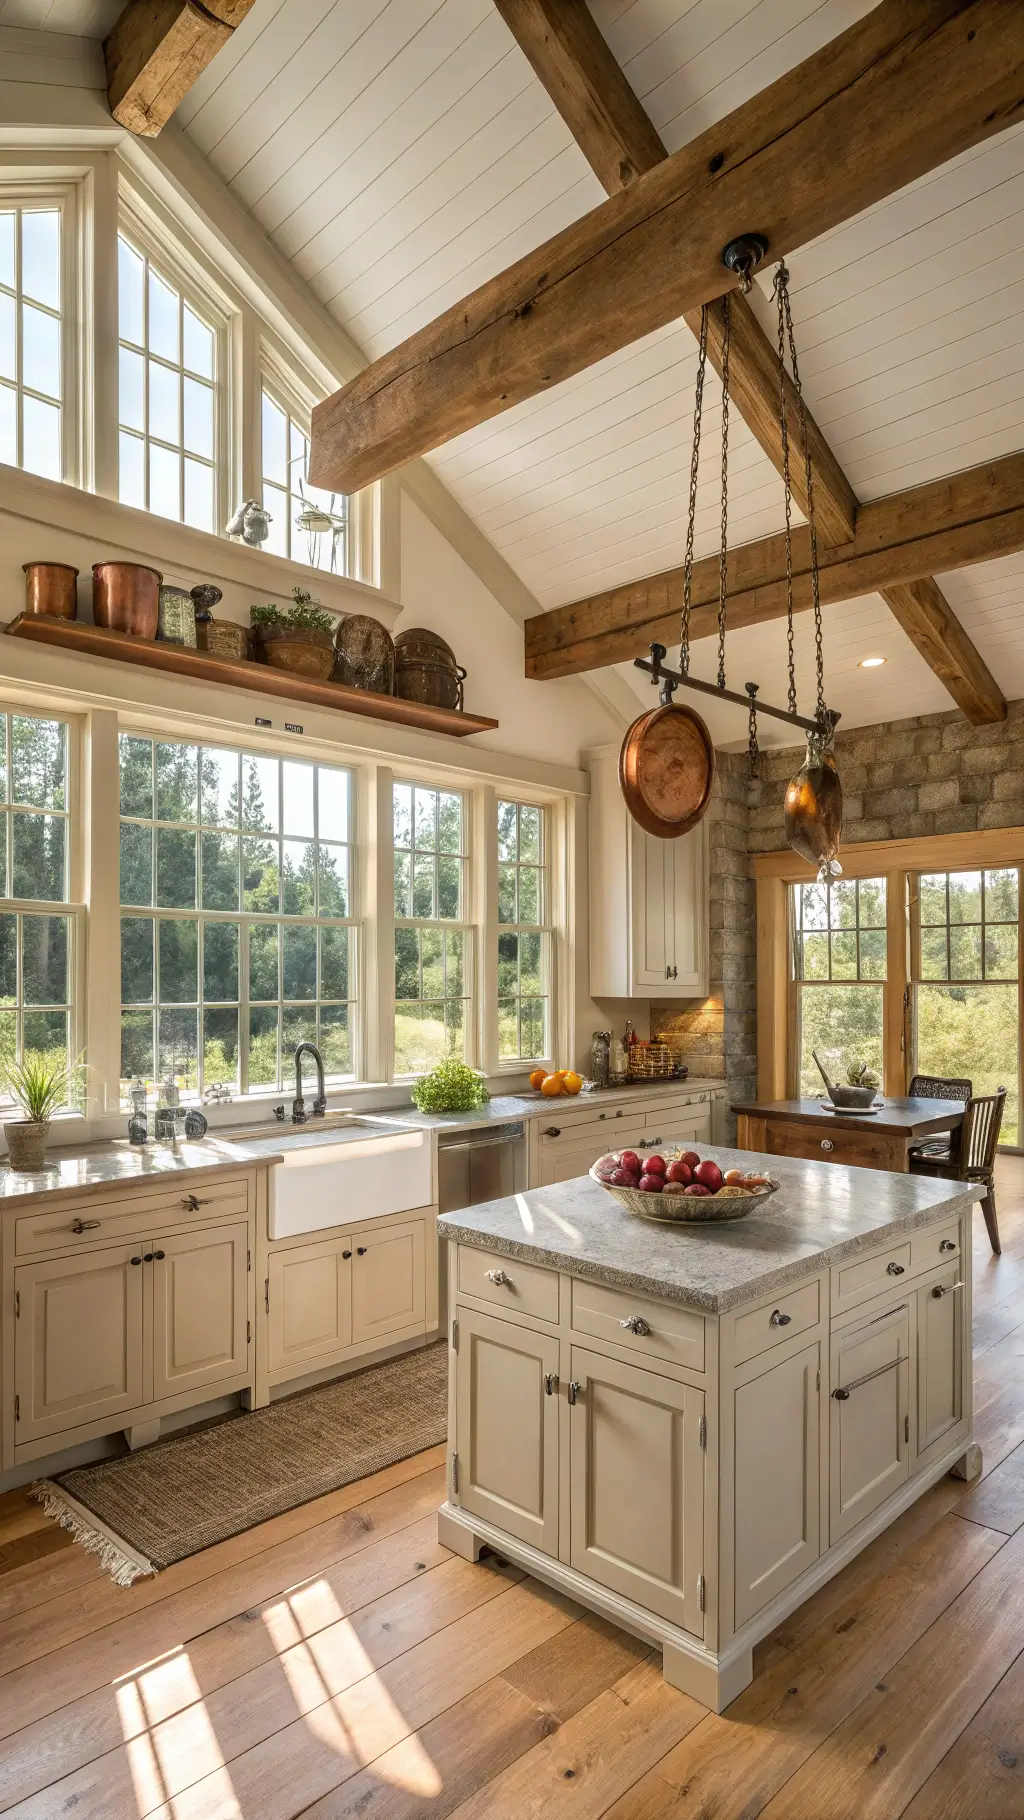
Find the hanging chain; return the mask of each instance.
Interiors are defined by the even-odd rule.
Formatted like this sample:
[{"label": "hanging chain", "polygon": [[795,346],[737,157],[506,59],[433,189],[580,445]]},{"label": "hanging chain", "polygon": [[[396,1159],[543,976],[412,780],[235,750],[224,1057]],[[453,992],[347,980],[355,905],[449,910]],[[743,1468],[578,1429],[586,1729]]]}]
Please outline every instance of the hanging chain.
[{"label": "hanging chain", "polygon": [[684,562],[680,665],[681,674],[687,675],[689,671],[689,637],[691,602],[693,556],[703,395],[706,366],[708,324],[708,309],[705,304],[702,308],[695,396],[686,544]]},{"label": "hanging chain", "polygon": [[812,602],[814,615],[817,689],[816,716],[820,722],[825,723],[827,711],[824,697],[822,631],[812,467],[807,428],[807,415],[799,373],[789,291],[789,273],[783,260],[779,267],[776,281],[779,292],[780,310],[784,317],[794,387],[798,403],[800,427],[804,453],[804,470],[810,549]]},{"label": "hanging chain", "polygon": [[727,292],[722,299],[724,325],[721,374],[722,384],[721,518],[718,623],[718,687],[724,689],[726,685],[725,650],[727,586],[728,457],[730,348],[731,340],[731,296]]},{"label": "hanging chain", "polygon": [[757,779],[759,775],[759,750],[757,734],[756,709],[757,684],[747,683],[746,688],[749,702],[748,717],[748,755],[749,775],[751,779]]},{"label": "hanging chain", "polygon": [[785,544],[786,566],[788,667],[788,704],[791,714],[797,711],[794,640],[792,541],[791,512],[792,508],[790,450],[788,427],[785,357],[785,329],[782,293],[782,282],[786,269],[783,263],[776,273],[773,291],[778,307],[778,346],[779,402],[785,509]]}]

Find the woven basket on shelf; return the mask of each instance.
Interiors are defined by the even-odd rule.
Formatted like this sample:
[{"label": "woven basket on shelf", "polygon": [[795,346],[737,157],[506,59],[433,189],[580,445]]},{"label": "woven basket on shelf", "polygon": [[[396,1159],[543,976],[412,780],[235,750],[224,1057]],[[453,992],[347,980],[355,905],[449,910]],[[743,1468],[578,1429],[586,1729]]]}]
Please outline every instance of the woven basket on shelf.
[{"label": "woven basket on shelf", "polygon": [[631,1046],[629,1053],[629,1078],[633,1080],[646,1080],[672,1077],[676,1071],[676,1059],[668,1046],[660,1041],[639,1042]]}]

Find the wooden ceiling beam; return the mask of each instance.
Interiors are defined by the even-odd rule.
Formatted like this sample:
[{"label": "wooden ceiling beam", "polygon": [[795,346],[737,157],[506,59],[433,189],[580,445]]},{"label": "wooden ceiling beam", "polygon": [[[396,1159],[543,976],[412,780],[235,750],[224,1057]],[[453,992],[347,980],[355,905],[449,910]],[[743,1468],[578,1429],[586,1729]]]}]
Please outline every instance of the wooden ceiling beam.
[{"label": "wooden ceiling beam", "polygon": [[[827,604],[897,587],[1024,549],[1024,452],[859,506],[855,539],[849,544],[820,552],[820,599]],[[682,601],[682,568],[676,568],[526,620],[526,675],[536,680],[574,674],[643,656],[651,642],[678,642]],[[729,550],[729,624],[734,630],[785,616],[786,608],[785,538],[778,534]],[[717,554],[693,564],[691,638],[712,637],[716,623],[719,563]],[[811,607],[809,537],[802,526],[793,533],[794,603],[799,612]],[[932,637],[938,629],[938,609],[933,597]]]},{"label": "wooden ceiling beam", "polygon": [[922,578],[880,589],[881,596],[910,640],[972,724],[977,725],[1005,720],[1009,709],[1001,689],[956,616],[933,577]]},{"label": "wooden ceiling beam", "polygon": [[731,289],[721,250],[735,234],[757,230],[767,235],[771,257],[784,255],[1024,117],[1020,7],[1014,0],[882,0],[862,20],[738,109],[374,363],[313,411],[311,482],[350,493]]},{"label": "wooden ceiling beam", "polygon": [[140,0],[129,0],[104,44],[109,104],[115,120],[137,136],[156,136],[201,74],[249,12],[255,0]]}]

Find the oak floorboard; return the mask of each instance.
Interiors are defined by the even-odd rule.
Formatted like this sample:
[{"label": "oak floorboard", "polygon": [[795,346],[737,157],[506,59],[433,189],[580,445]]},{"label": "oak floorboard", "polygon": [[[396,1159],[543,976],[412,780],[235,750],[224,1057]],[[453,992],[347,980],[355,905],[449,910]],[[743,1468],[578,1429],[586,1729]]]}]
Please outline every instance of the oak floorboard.
[{"label": "oak floorboard", "polygon": [[595,1614],[585,1613],[578,1622],[508,1668],[503,1678],[563,1723],[652,1653],[650,1646],[620,1630]]},{"label": "oak floorboard", "polygon": [[[107,1578],[96,1557],[87,1553],[83,1548],[74,1544],[61,1550],[41,1568],[34,1562],[14,1569],[0,1577],[0,1635],[11,1618],[29,1609],[64,1599],[89,1583]],[[67,1535],[65,1531],[58,1529],[59,1535]]]},{"label": "oak floorboard", "polygon": [[1024,1811],[1024,1655],[1020,1655],[904,1811],[903,1820],[1019,1820]]},{"label": "oak floorboard", "polygon": [[0,1495],[0,1550],[10,1543],[51,1525],[39,1501],[30,1497],[26,1488],[20,1488]]},{"label": "oak floorboard", "polygon": [[1024,1442],[1003,1460],[970,1486],[955,1506],[957,1514],[981,1525],[1011,1535],[1024,1524]]},{"label": "oak floorboard", "polygon": [[[321,1566],[361,1551],[378,1539],[433,1513],[443,1496],[443,1474],[435,1469],[289,1540],[205,1576],[116,1622],[108,1617],[100,1628],[71,1612],[63,1622],[54,1614],[58,1642],[33,1634],[41,1608],[28,1612],[5,1629],[15,1635],[0,1637],[0,1658],[14,1656],[19,1664],[0,1678],[0,1738],[139,1666],[187,1643],[191,1636],[240,1613],[314,1573]],[[57,1647],[67,1631],[75,1639]]]},{"label": "oak floorboard", "polygon": [[1024,1289],[1011,1292],[1001,1300],[990,1304],[987,1310],[975,1314],[973,1325],[973,1355],[976,1362],[980,1359],[993,1347],[1024,1324]]},{"label": "oak floorboard", "polygon": [[885,1820],[900,1814],[1015,1661],[1024,1645],[1024,1531],[1009,1539],[911,1648],[901,1655],[890,1651],[889,1663],[853,1713],[839,1725],[763,1810],[764,1820]]}]

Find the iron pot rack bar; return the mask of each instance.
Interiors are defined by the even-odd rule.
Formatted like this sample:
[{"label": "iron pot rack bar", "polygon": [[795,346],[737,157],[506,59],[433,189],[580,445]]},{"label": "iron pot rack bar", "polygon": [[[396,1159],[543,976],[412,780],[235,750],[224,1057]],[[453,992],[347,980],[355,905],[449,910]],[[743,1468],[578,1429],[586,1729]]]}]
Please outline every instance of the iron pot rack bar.
[{"label": "iron pot rack bar", "polygon": [[749,710],[752,695],[757,713],[767,715],[806,732],[831,734],[841,717],[837,711],[826,710],[826,726],[819,721],[756,699],[757,685],[748,683],[745,695],[693,677],[663,668],[662,660],[667,654],[667,648],[656,643],[650,646],[651,659],[636,658],[634,666],[650,673],[653,682],[661,684],[661,700],[664,705],[670,703],[676,687],[686,687]]}]

